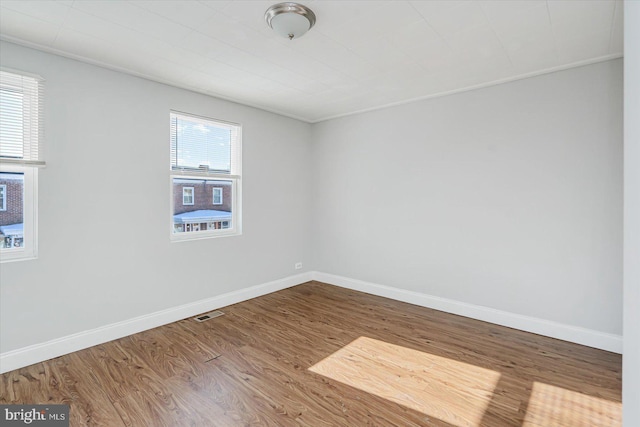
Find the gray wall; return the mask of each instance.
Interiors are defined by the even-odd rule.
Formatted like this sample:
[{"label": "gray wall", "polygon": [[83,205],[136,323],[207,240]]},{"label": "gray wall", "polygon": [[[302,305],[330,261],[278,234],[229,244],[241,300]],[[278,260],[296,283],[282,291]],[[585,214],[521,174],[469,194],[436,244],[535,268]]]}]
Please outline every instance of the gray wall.
[{"label": "gray wall", "polygon": [[450,96],[432,99],[320,123],[312,127],[314,266],[315,270],[613,334],[622,333],[622,60],[614,60]]},{"label": "gray wall", "polygon": [[[45,133],[47,167],[39,172],[39,259],[0,265],[0,353],[127,319],[293,275],[295,261],[310,265],[310,169],[310,125],[255,109],[3,42],[0,48],[2,66],[39,74],[46,79]],[[173,109],[243,124],[243,236],[176,243],[169,242],[169,110]]]},{"label": "gray wall", "polygon": [[624,324],[623,365],[623,418],[625,427],[633,427],[640,426],[640,255],[640,82],[640,2],[626,1],[625,6],[625,57],[624,62],[625,106],[625,153],[624,158],[625,168],[625,201],[624,238],[625,242],[624,255]]},{"label": "gray wall", "polygon": [[[0,51],[3,66],[41,74],[46,80],[46,168],[40,171],[40,257],[34,261],[3,264],[0,268],[0,353],[292,275],[294,262],[302,261],[306,268],[620,335],[622,319],[622,60],[611,61],[482,89],[310,125],[266,112],[3,42]],[[168,111],[172,109],[243,123],[243,236],[181,243],[169,242]]]}]

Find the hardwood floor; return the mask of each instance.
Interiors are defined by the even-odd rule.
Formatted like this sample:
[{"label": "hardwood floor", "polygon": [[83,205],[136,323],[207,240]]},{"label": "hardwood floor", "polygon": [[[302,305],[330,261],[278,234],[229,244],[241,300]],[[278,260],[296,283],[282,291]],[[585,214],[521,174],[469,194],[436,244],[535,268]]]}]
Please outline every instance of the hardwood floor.
[{"label": "hardwood floor", "polygon": [[221,309],[226,315],[198,324],[191,318],[4,374],[0,386],[0,403],[69,403],[71,426],[436,426],[543,426],[621,426],[621,356],[602,351],[316,282],[308,283]]}]

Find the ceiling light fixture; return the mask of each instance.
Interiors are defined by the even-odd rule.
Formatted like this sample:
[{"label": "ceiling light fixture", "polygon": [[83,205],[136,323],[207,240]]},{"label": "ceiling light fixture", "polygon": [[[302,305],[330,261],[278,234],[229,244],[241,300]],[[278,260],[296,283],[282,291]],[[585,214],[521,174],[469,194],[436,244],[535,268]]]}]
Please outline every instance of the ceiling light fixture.
[{"label": "ceiling light fixture", "polygon": [[268,25],[278,34],[291,40],[300,37],[313,27],[316,21],[316,16],[310,9],[300,4],[289,2],[284,2],[269,7],[265,13],[265,19]]}]

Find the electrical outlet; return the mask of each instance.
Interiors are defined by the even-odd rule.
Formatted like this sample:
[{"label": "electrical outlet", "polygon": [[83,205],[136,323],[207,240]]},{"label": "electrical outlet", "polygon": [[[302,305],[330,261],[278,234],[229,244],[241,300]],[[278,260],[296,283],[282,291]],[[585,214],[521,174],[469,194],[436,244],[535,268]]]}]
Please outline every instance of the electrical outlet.
[{"label": "electrical outlet", "polygon": [[302,269],[303,265],[302,262],[297,262],[299,263],[295,263],[294,268],[297,270]]}]

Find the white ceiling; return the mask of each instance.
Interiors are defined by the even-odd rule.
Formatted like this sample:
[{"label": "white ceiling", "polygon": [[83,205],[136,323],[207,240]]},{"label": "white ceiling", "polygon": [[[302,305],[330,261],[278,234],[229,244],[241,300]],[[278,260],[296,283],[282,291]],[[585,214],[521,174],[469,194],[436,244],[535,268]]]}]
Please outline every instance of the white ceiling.
[{"label": "white ceiling", "polygon": [[99,64],[166,83],[254,106],[311,122],[437,95],[623,56],[622,0],[607,0],[391,1],[299,1],[312,9],[317,17],[316,26],[300,39],[291,41],[278,37],[264,22],[264,11],[277,1],[192,1],[188,0],[122,1],[62,0],[58,1],[2,0],[0,4],[0,38]]}]

